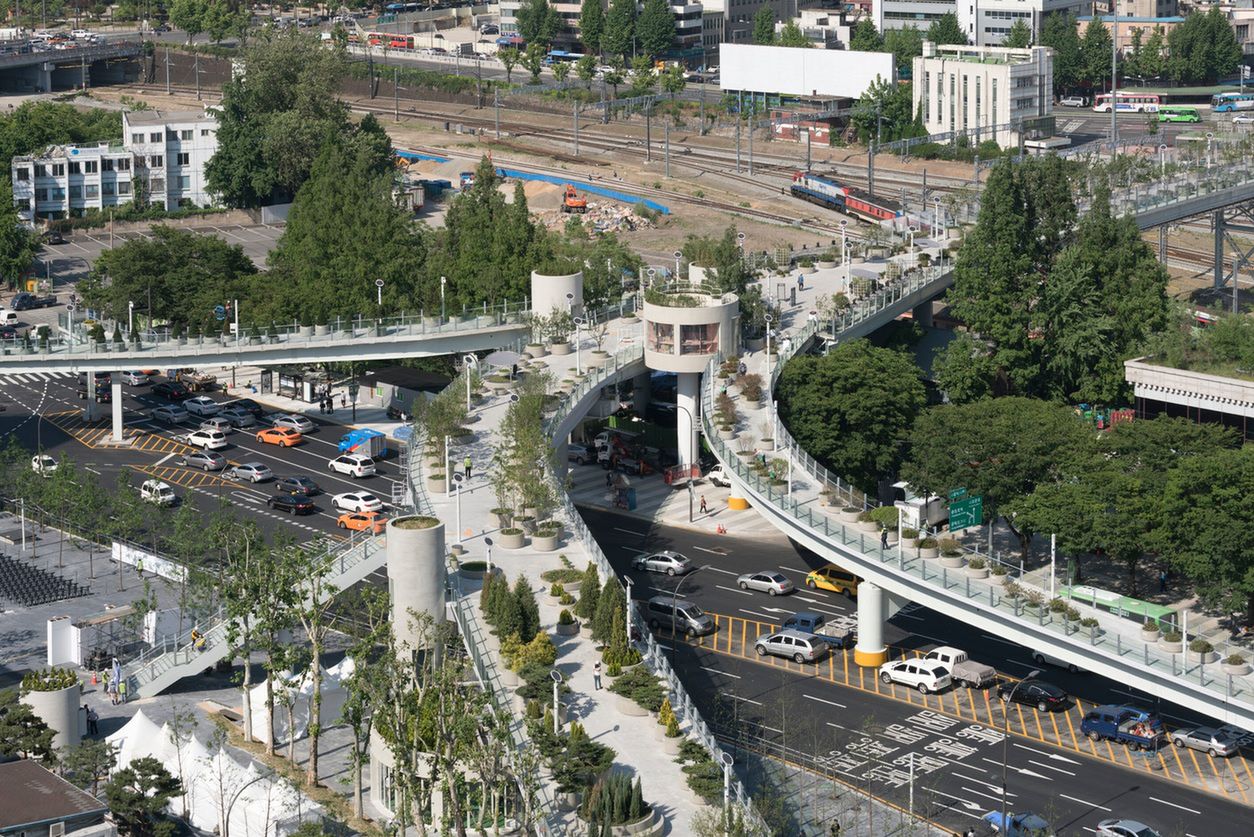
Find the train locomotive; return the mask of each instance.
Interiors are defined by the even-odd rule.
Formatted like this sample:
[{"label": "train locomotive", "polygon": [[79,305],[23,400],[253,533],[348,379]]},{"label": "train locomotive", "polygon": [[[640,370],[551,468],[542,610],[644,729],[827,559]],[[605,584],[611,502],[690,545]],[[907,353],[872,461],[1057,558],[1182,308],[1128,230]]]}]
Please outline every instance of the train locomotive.
[{"label": "train locomotive", "polygon": [[797,198],[867,220],[877,222],[894,221],[904,216],[900,203],[887,198],[873,197],[838,183],[834,180],[808,172],[797,172],[794,176],[790,192]]}]

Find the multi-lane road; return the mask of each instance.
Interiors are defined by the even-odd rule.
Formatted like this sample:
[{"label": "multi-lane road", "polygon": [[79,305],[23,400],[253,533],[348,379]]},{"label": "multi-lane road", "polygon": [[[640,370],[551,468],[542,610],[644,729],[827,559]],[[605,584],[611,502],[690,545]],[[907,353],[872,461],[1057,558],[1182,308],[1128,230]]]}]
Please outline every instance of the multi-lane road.
[{"label": "multi-lane road", "polygon": [[994,690],[955,689],[924,697],[901,686],[886,686],[853,663],[852,653],[838,653],[811,665],[755,656],[752,640],[798,609],[851,616],[857,606],[840,595],[805,589],[784,598],[740,591],[735,582],[739,573],[760,569],[781,570],[800,586],[806,572],[824,561],[783,539],[739,540],[682,529],[652,526],[640,519],[601,513],[586,520],[615,567],[633,579],[633,598],[672,593],[681,580],[630,570],[630,559],[639,553],[668,547],[685,553],[700,569],[683,580],[678,593],[717,617],[718,629],[712,636],[691,640],[663,637],[681,677],[706,717],[732,743],[781,757],[871,793],[905,810],[911,807],[946,828],[962,833],[985,811],[1000,810],[1003,756],[1007,762],[1007,807],[1041,813],[1063,835],[1093,833],[1101,819],[1128,817],[1148,823],[1165,835],[1242,834],[1254,795],[1254,756],[1247,750],[1228,760],[1174,747],[1149,755],[1086,740],[1078,731],[1084,710],[1103,703],[1133,703],[1160,712],[1170,728],[1200,722],[1201,718],[1105,679],[1034,663],[1031,651],[914,605],[894,616],[885,634],[895,656],[909,656],[944,643],[961,647],[978,660],[995,666],[1006,682],[1039,669],[1039,678],[1062,686],[1074,699],[1062,713],[1038,713],[1034,707],[1012,705],[1008,718]]},{"label": "multi-lane road", "polygon": [[[193,449],[175,439],[198,426],[199,418],[182,425],[168,426],[150,418],[151,408],[168,402],[151,392],[151,385],[123,386],[125,433],[131,443],[123,448],[104,444],[110,433],[109,404],[98,405],[99,420],[88,423],[82,419],[84,401],[79,395],[77,377],[71,374],[42,373],[0,376],[0,445],[15,433],[22,446],[32,451],[41,449],[60,460],[66,457],[100,475],[105,485],[112,485],[119,471],[130,472],[134,486],[154,477],[172,485],[181,500],[207,511],[224,501],[234,505],[241,516],[254,518],[266,531],[284,531],[302,542],[316,537],[343,537],[345,533],[335,525],[339,514],[330,505],[331,495],[351,491],[369,491],[388,503],[399,476],[396,454],[378,463],[379,474],[359,480],[329,471],[327,462],[338,454],[337,444],[344,427],[315,419],[318,429],[297,446],[284,448],[258,442],[255,435],[261,426],[233,431],[228,437],[231,446],[219,452],[231,463],[259,462],[269,467],[277,477],[305,475],[313,479],[324,492],[315,498],[317,513],[293,517],[266,507],[276,490],[273,482],[245,483],[228,478],[220,472],[209,472],[177,465],[180,456]],[[219,392],[205,393],[219,401],[235,400]]]}]

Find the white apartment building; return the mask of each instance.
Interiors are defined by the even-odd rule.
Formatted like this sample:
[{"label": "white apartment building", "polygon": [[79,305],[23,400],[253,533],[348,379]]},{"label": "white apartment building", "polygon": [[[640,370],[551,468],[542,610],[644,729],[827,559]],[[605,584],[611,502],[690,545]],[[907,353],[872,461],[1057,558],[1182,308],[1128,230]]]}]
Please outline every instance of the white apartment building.
[{"label": "white apartment building", "polygon": [[955,14],[971,45],[1000,45],[1016,20],[1022,20],[1030,26],[1035,38],[1039,33],[1045,16],[1054,13],[1090,14],[1092,9],[1092,0],[873,0],[873,21],[881,32],[887,29],[900,29],[913,25],[925,34],[931,23],[947,14]]},{"label": "white apartment building", "polygon": [[[852,24],[840,11],[820,9],[801,9],[792,21],[801,31],[804,36],[817,48],[847,49],[851,35]],[[777,38],[788,23],[778,21],[774,27]]]},{"label": "white apartment building", "polygon": [[[676,38],[675,49],[688,57],[695,57],[701,48],[702,34],[702,4],[683,2],[679,0],[669,0],[668,4],[675,19]],[[580,17],[582,10],[582,0],[551,0],[551,4],[561,20],[563,29],[558,35],[557,41],[567,44],[580,43]],[[503,0],[500,4],[500,28],[503,35],[517,34],[517,13],[521,5],[521,0]],[[608,0],[602,0],[603,7],[608,15]],[[644,4],[637,1],[637,11]]]},{"label": "white apartment building", "polygon": [[13,157],[11,168],[14,204],[25,221],[81,215],[86,209],[102,209],[132,202],[138,193],[150,204],[171,208],[209,205],[213,202],[205,184],[204,167],[216,150],[217,121],[212,115],[202,112],[165,113],[148,111],[123,114],[123,140],[82,146],[68,145],[51,146],[39,155]]},{"label": "white apartment building", "polygon": [[1004,146],[1016,144],[1021,136],[1018,127],[1025,121],[1052,114],[1053,50],[1046,47],[1026,48],[940,46],[924,41],[922,55],[913,60],[913,104],[929,134],[952,132],[972,132],[972,141],[992,139]]}]

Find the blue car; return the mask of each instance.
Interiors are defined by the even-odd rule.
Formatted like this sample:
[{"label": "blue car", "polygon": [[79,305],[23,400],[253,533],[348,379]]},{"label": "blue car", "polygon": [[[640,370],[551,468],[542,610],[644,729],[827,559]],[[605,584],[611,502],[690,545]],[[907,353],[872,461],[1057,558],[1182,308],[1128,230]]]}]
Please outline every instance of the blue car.
[{"label": "blue car", "polygon": [[1055,837],[1055,832],[1046,820],[1032,812],[1011,813],[1006,815],[999,811],[991,811],[982,816],[982,822],[993,829],[995,834],[999,837]]}]

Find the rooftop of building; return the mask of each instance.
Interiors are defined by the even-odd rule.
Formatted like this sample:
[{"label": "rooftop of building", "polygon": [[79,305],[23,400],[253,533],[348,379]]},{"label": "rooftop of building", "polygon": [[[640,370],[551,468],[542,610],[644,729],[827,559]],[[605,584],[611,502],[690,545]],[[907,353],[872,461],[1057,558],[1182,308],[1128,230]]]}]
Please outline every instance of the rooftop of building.
[{"label": "rooftop of building", "polygon": [[73,818],[102,815],[109,810],[106,805],[30,759],[0,764],[0,831],[10,830]]},{"label": "rooftop of building", "polygon": [[1014,48],[997,46],[938,45],[924,40],[921,58],[954,60],[972,63],[1013,65],[1029,63],[1036,60],[1037,51],[1047,47]]},{"label": "rooftop of building", "polygon": [[[1150,17],[1126,16],[1120,16],[1117,23],[1172,24],[1184,23],[1185,18],[1180,16]],[[1076,18],[1077,22],[1086,23],[1094,19],[1093,15],[1083,15]],[[1113,19],[1108,15],[1097,16],[1098,20],[1108,23]]]},{"label": "rooftop of building", "polygon": [[199,110],[165,111],[149,110],[145,111],[130,111],[123,113],[127,123],[133,126],[154,126],[172,123],[200,121],[213,118],[211,114]]},{"label": "rooftop of building", "polygon": [[55,160],[68,159],[78,157],[93,157],[109,153],[124,154],[130,154],[118,139],[112,142],[104,141],[98,143],[78,145],[70,144],[61,144],[48,146],[41,153],[30,155],[17,155],[12,158],[12,163],[26,163],[46,159]]}]

